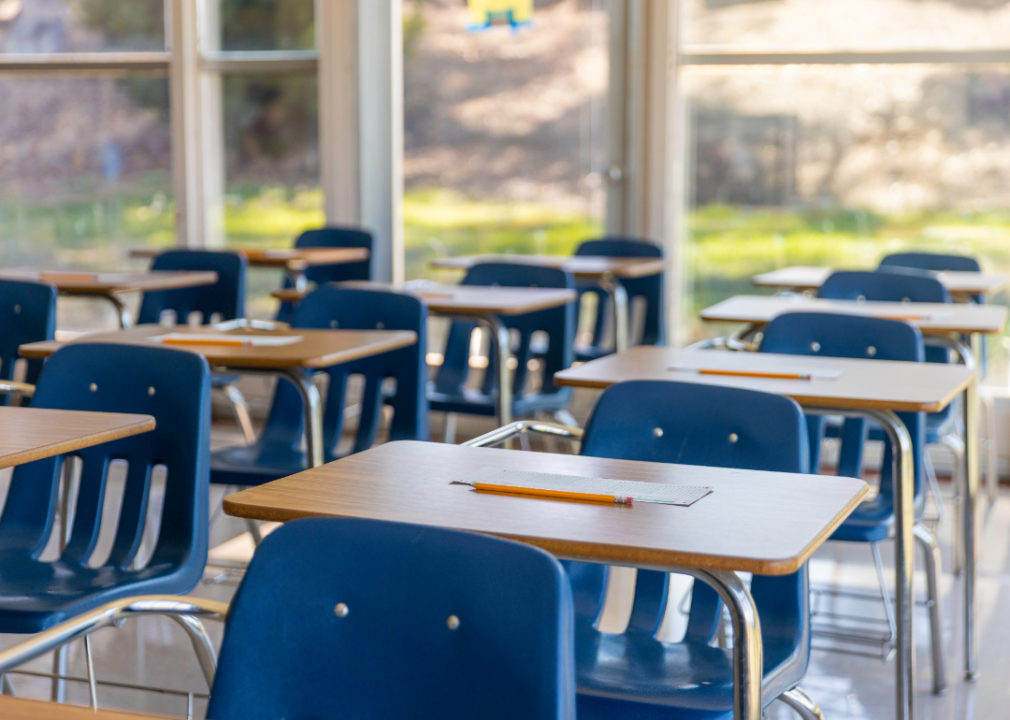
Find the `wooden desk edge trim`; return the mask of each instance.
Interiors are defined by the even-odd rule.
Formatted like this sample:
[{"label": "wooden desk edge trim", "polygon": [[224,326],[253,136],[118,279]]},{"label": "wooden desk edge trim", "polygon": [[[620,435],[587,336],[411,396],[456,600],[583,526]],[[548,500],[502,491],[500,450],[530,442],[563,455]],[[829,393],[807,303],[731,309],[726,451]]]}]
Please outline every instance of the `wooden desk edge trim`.
[{"label": "wooden desk edge trim", "polygon": [[[962,327],[947,328],[934,323],[926,325],[913,323],[923,335],[977,333],[987,335],[999,334],[1008,319],[1005,313],[1003,320],[998,326],[990,326],[983,328],[966,329]],[[750,325],[757,328],[767,325],[771,321],[764,319],[743,319],[736,317],[722,317],[707,315],[705,309],[698,314],[701,319],[708,322],[721,322]],[[774,319],[781,315],[793,312],[805,312],[816,313],[825,311],[817,308],[806,308],[798,307],[780,312],[771,319]],[[848,314],[844,312],[836,313],[828,311],[824,314]],[[997,306],[989,305],[981,307],[993,308]],[[867,317],[874,317],[872,314]]]},{"label": "wooden desk edge trim", "polygon": [[[148,416],[144,416],[134,423],[119,427],[113,430],[97,431],[79,437],[72,440],[51,443],[36,447],[31,450],[5,455],[0,463],[0,468],[13,467],[38,460],[69,453],[82,449],[149,432],[154,430],[156,426],[155,418]],[[93,441],[97,437],[102,438],[97,442]]]},{"label": "wooden desk edge trim", "polygon": [[[463,530],[512,540],[540,548],[560,558],[636,567],[674,568],[678,567],[747,572],[772,576],[792,574],[801,568],[818,548],[823,544],[855,509],[870,490],[864,482],[861,488],[836,516],[796,557],[773,560],[737,560],[723,556],[700,553],[676,553],[622,546],[538,538],[513,534]],[[224,497],[223,509],[226,514],[235,517],[284,522],[313,517],[333,518],[356,517],[329,512],[293,511],[231,500],[233,495]]]},{"label": "wooden desk edge trim", "polygon": [[401,339],[395,341],[387,341],[379,351],[375,351],[374,345],[361,347],[354,350],[340,353],[335,361],[332,355],[302,364],[301,367],[317,369],[324,368],[378,355],[397,350],[417,344],[418,340],[417,332],[410,330],[391,330],[385,332],[405,334]]}]

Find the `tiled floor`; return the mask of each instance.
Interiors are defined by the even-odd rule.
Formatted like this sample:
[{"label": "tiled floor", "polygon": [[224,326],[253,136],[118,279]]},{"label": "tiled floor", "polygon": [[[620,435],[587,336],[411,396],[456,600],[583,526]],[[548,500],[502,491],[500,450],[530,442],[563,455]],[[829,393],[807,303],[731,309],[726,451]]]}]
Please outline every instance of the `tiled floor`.
[{"label": "tiled floor", "polygon": [[[943,698],[930,695],[931,676],[926,609],[920,609],[916,617],[917,661],[916,719],[924,720],[983,720],[1006,716],[1010,701],[1010,559],[1010,489],[986,513],[978,589],[980,637],[979,654],[980,680],[970,684],[962,679],[961,583],[950,574],[950,526],[939,528],[946,570],[942,579],[944,629],[948,667],[949,690]],[[187,692],[206,693],[206,687],[187,638],[179,628],[165,619],[151,618],[128,622],[123,628],[105,630],[94,637],[96,671],[101,679],[121,682],[146,683]],[[894,717],[893,683],[894,665],[875,659],[814,650],[804,689],[820,704],[827,718],[886,719]],[[811,568],[815,583],[836,582],[873,591],[877,584],[870,551],[864,546],[835,544],[819,550]],[[99,697],[103,707],[139,710],[176,717],[186,717],[189,698],[99,687]],[[14,684],[20,696],[48,698],[49,680],[16,676]],[[223,541],[245,530],[243,523],[221,516],[213,527],[213,543]],[[227,601],[234,589],[229,584],[203,584],[194,593]],[[214,445],[237,443],[238,433],[224,425],[215,428]],[[87,702],[87,685],[74,683],[69,687],[68,700],[81,705]],[[78,642],[71,650],[71,671],[83,676],[83,647]],[[773,719],[796,717],[788,710],[774,705],[769,716]],[[49,658],[34,662],[30,668],[44,672],[51,670]],[[203,717],[205,701],[194,700],[194,717]],[[884,562],[892,579],[890,547],[884,546]],[[0,636],[0,647],[17,643],[18,636]],[[860,603],[868,610],[881,614],[880,604]],[[461,435],[484,431],[484,426],[462,429]],[[924,581],[921,571],[915,585],[921,591]],[[222,492],[215,488],[213,499],[218,502]],[[620,623],[621,607],[612,614]],[[222,629],[211,628],[217,640]]]}]

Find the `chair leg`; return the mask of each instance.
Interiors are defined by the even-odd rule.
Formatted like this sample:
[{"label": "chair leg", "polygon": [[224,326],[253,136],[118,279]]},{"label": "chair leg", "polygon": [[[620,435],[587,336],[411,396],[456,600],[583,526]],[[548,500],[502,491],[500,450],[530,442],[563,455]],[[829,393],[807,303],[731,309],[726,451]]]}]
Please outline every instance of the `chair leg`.
[{"label": "chair leg", "polygon": [[242,430],[248,445],[253,445],[256,441],[256,435],[249,410],[244,396],[236,386],[230,384],[222,387],[222,391],[231,402],[237,420]]},{"label": "chair leg", "polygon": [[945,518],[945,509],[934,466],[927,452],[923,452],[923,468],[925,472],[930,493],[937,508],[937,522],[942,523]]},{"label": "chair leg", "polygon": [[566,409],[556,410],[554,414],[556,420],[567,427],[578,428],[578,423],[574,416]]},{"label": "chair leg", "polygon": [[879,549],[879,543],[874,542],[870,545],[878,577],[878,581],[882,599],[889,628],[890,636],[887,642],[894,642],[897,635],[897,628],[893,605],[891,599],[887,586],[883,565]]},{"label": "chair leg", "polygon": [[792,709],[804,720],[824,720],[824,716],[818,705],[804,692],[798,687],[784,693],[777,698]]},{"label": "chair leg", "polygon": [[98,709],[96,681],[90,637],[90,635],[85,635],[84,640],[86,662],[90,701],[91,707],[96,713]]},{"label": "chair leg", "polygon": [[7,674],[0,675],[0,694],[10,697],[16,697],[16,694]]},{"label": "chair leg", "polygon": [[[53,674],[61,677],[67,675],[68,665],[68,657],[67,648],[65,645],[58,648],[54,651],[53,664]],[[51,701],[58,703],[63,703],[66,699],[66,681],[58,678],[52,678],[51,689]]]},{"label": "chair leg", "polygon": [[194,615],[168,615],[185,630],[189,637],[195,653],[201,666],[208,688],[212,688],[217,668],[217,653],[202,621]]},{"label": "chair leg", "polygon": [[998,495],[998,452],[997,439],[998,435],[994,396],[981,387],[978,396],[985,413],[986,423],[986,432],[984,444],[987,458],[986,473],[987,491],[990,503],[994,502]]},{"label": "chair leg", "polygon": [[445,415],[445,422],[443,438],[443,442],[447,444],[454,444],[456,439],[457,419],[457,414],[453,412],[447,412]]},{"label": "chair leg", "polygon": [[923,549],[927,583],[927,604],[929,612],[931,637],[931,652],[933,667],[933,694],[940,695],[946,691],[946,678],[941,619],[940,601],[938,587],[938,580],[941,569],[941,561],[939,549],[935,536],[929,529],[918,522],[913,529],[915,539]]},{"label": "chair leg", "polygon": [[262,535],[260,531],[258,523],[252,519],[247,519],[247,527],[254,543],[254,547],[258,547],[262,541]]},{"label": "chair leg", "polygon": [[954,463],[953,482],[955,489],[955,506],[952,514],[954,518],[953,537],[953,571],[955,576],[960,575],[963,563],[964,551],[961,526],[962,513],[960,508],[963,501],[964,493],[965,446],[963,440],[956,434],[951,433],[940,438],[940,443],[948,448],[954,454]]}]

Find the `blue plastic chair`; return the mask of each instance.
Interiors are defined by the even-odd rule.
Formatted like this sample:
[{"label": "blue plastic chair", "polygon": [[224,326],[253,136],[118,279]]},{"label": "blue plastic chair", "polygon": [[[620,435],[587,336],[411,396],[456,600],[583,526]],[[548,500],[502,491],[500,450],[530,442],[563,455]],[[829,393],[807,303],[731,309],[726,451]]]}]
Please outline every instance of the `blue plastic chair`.
[{"label": "blue plastic chair", "polygon": [[244,256],[234,253],[197,250],[176,250],[160,254],[152,263],[151,271],[212,271],[217,273],[218,281],[212,285],[148,292],[144,294],[138,317],[138,324],[160,323],[162,312],[173,311],[178,324],[186,324],[190,313],[197,312],[201,314],[203,324],[211,323],[213,315],[224,321],[244,317],[247,262]]},{"label": "blue plastic chair", "polygon": [[[733,715],[732,651],[711,646],[721,613],[721,602],[713,588],[695,581],[687,632],[683,640],[672,644],[655,639],[667,604],[668,574],[639,569],[633,612],[624,634],[603,634],[595,629],[604,596],[607,567],[573,562],[566,564],[571,574],[576,611],[576,647],[579,718],[721,718]],[[803,413],[795,401],[785,397],[741,389],[668,381],[633,381],[612,386],[601,395],[583,435],[581,454],[588,456],[796,473],[807,470],[807,439]],[[754,576],[751,589],[760,616],[764,649],[764,698],[766,705],[780,697],[795,708],[806,696],[794,691],[806,672],[809,656],[810,630],[806,567],[793,575],[778,577]]]},{"label": "blue plastic chair", "polygon": [[[0,279],[0,379],[13,382],[15,363],[19,357],[20,345],[54,339],[56,320],[57,292],[54,286],[48,284]],[[43,366],[43,360],[27,360],[25,383],[35,385]],[[0,396],[0,404],[9,404],[10,396]]]},{"label": "blue plastic chair", "polygon": [[[392,407],[393,417],[389,430],[389,440],[428,440],[428,408],[426,394],[427,366],[425,361],[427,308],[415,295],[391,291],[328,285],[312,292],[299,303],[293,319],[293,327],[304,328],[359,330],[411,330],[418,334],[418,342],[412,346],[324,369],[329,378],[323,424],[324,458],[327,463],[338,458],[337,446],[343,434],[345,402],[349,376],[363,375],[364,384],[359,421],[352,452],[358,452],[374,445],[385,405]],[[217,451],[212,456],[211,482],[244,486],[257,485],[306,470],[309,465],[301,444],[304,434],[304,415],[301,396],[289,382],[279,380],[267,421],[254,445]],[[388,391],[388,385],[394,381],[395,392]]]},{"label": "blue plastic chair", "polygon": [[[295,248],[366,248],[371,252],[373,248],[373,237],[371,233],[360,228],[332,226],[304,231],[295,241]],[[315,266],[307,269],[305,273],[306,280],[320,286],[332,282],[355,281],[371,281],[371,258],[360,262],[333,265]],[[280,306],[276,320],[289,323],[294,313],[294,304],[285,302]],[[283,287],[288,288],[293,287],[290,278],[285,277]]]},{"label": "blue plastic chair", "polygon": [[[780,315],[765,326],[759,352],[797,355],[916,362],[923,362],[925,357],[922,335],[911,323],[861,316],[826,313],[794,312]],[[897,413],[911,436],[913,458],[915,535],[925,554],[934,664],[934,692],[941,692],[945,685],[937,578],[940,572],[939,550],[933,533],[921,522],[925,504],[925,484],[922,479],[925,443],[925,413]],[[877,544],[893,535],[895,527],[893,461],[893,449],[888,439],[881,434],[885,447],[878,493],[873,499],[862,503],[832,536],[833,540],[870,543],[883,587],[884,583]],[[841,433],[841,449],[837,475],[861,478],[868,424],[866,420],[849,418],[845,420]],[[823,429],[823,416],[808,417],[812,455],[819,450]],[[811,463],[812,472],[820,465]]]},{"label": "blue plastic chair", "polygon": [[880,261],[880,267],[895,267],[910,268],[938,272],[948,271],[971,272],[981,272],[980,263],[975,259],[967,256],[916,252],[907,252],[905,253],[897,253],[886,256]]},{"label": "blue plastic chair", "polygon": [[[37,633],[104,603],[128,596],[187,593],[200,581],[207,556],[210,411],[210,372],[205,358],[183,350],[115,344],[77,343],[58,350],[43,368],[32,403],[37,408],[147,414],[154,417],[158,426],[151,432],[77,451],[82,468],[70,538],[58,559],[46,562],[39,559],[54,529],[63,457],[44,459],[15,468],[0,522],[0,629],[2,633]],[[116,525],[116,534],[110,556],[99,567],[89,567],[103,522],[103,507],[110,464],[119,459],[129,463],[119,516],[105,520]],[[160,530],[152,558],[141,568],[134,567],[148,514],[154,466],[167,467]]]},{"label": "blue plastic chair", "polygon": [[531,546],[482,535],[420,526],[358,519],[309,519],[285,524],[262,542],[233,601],[207,715],[211,720],[245,720],[432,717],[448,720],[489,719],[574,720],[571,599],[563,570],[553,557]]},{"label": "blue plastic chair", "polygon": [[[573,301],[562,306],[522,315],[500,317],[507,328],[518,332],[518,345],[513,341],[513,357],[518,361],[513,377],[513,417],[520,417],[542,412],[556,412],[566,409],[571,397],[571,389],[554,384],[554,374],[572,365],[577,303]],[[428,395],[432,410],[494,416],[496,411],[494,399],[497,392],[497,359],[492,352],[480,389],[468,388],[470,339],[477,323],[455,320],[451,325],[443,355],[444,359],[435,376]],[[473,266],[463,280],[462,285],[555,288],[575,288],[571,274],[558,269],[506,263],[486,263]],[[542,382],[538,390],[526,390],[529,360],[538,358],[542,365]],[[548,339],[546,349],[534,342],[534,333],[544,332]]]},{"label": "blue plastic chair", "polygon": [[[664,274],[655,275],[639,278],[621,279],[621,283],[627,292],[630,310],[634,298],[639,297],[645,301],[645,315],[641,345],[666,345],[665,324]],[[585,241],[576,249],[575,256],[637,257],[663,258],[662,248],[648,240],[611,236],[600,239]],[[595,293],[598,299],[592,342],[588,345],[576,345],[574,358],[578,361],[587,361],[612,353],[614,349],[601,347],[605,319],[612,314],[609,296],[598,285],[579,283],[580,300],[585,293]]]},{"label": "blue plastic chair", "polygon": [[[245,317],[246,276],[248,263],[245,257],[237,253],[196,250],[178,250],[161,253],[152,263],[151,271],[212,271],[217,273],[218,281],[213,285],[148,292],[144,294],[138,317],[139,324],[158,324],[164,312],[174,313],[176,324],[185,325],[191,313],[200,313],[202,325],[216,321],[227,321]],[[255,431],[244,396],[236,386],[239,376],[216,374],[212,376],[212,387],[223,392],[232,405],[237,420],[250,444],[255,438]]]},{"label": "blue plastic chair", "polygon": [[[837,272],[831,275],[820,290],[819,297],[833,299],[857,299],[862,297],[869,301],[950,303],[952,298],[943,284],[928,273],[912,268],[905,269],[889,267],[877,272]],[[926,415],[925,440],[927,445],[942,444],[950,449],[955,456],[958,468],[963,461],[964,445],[956,427],[957,403],[952,403],[942,411]],[[943,505],[934,470],[928,456],[923,454],[924,467],[936,502],[942,517]],[[949,363],[949,350],[941,347],[925,347],[925,358],[926,362]],[[869,438],[879,441],[884,439],[883,432],[873,424]],[[830,427],[827,434],[833,434]]]}]

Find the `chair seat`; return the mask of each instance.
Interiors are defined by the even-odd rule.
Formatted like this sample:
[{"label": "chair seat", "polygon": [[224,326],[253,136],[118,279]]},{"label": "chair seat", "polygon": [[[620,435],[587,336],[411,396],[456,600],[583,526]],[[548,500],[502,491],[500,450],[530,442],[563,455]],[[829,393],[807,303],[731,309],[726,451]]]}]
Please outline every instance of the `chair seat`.
[{"label": "chair seat", "polygon": [[0,633],[37,633],[73,618],[82,613],[120,598],[155,594],[172,595],[189,593],[199,581],[205,560],[180,566],[176,562],[152,565],[137,571],[107,566],[93,568],[65,561],[42,562],[32,558],[26,551],[0,551]]},{"label": "chair seat", "polygon": [[[256,486],[305,471],[308,467],[306,452],[286,444],[267,444],[257,443],[256,445],[225,448],[211,454],[211,483],[244,486]],[[337,459],[324,450],[324,461],[328,463]]]},{"label": "chair seat", "polygon": [[[620,705],[647,705],[678,709],[673,717],[712,718],[732,717],[733,703],[733,651],[710,646],[699,641],[662,642],[640,631],[615,634],[600,633],[584,622],[578,622],[576,632],[576,663],[580,718],[598,716],[593,707],[607,708],[612,717],[639,717],[627,712],[615,712],[611,702],[592,702],[596,700],[622,701]],[[791,643],[776,642],[774,634],[764,642],[765,676],[763,698],[768,705],[783,692],[790,690],[802,680],[806,664],[792,662],[794,649]],[[680,714],[687,710],[698,714]]]},{"label": "chair seat", "polygon": [[879,542],[892,536],[894,530],[895,520],[893,508],[889,502],[885,505],[879,495],[871,500],[861,503],[829,539],[834,540],[864,542]]},{"label": "chair seat", "polygon": [[[430,410],[445,412],[455,412],[486,416],[496,416],[495,398],[476,389],[466,389],[461,396],[429,391],[428,396]],[[535,393],[513,397],[513,417],[528,416],[538,412],[552,412],[566,408],[571,400],[571,388],[563,388],[554,393]]]}]

